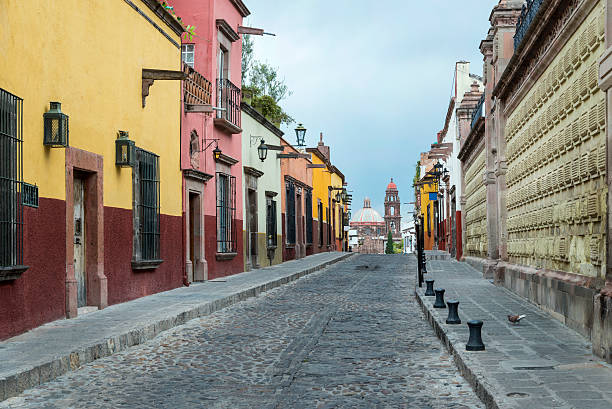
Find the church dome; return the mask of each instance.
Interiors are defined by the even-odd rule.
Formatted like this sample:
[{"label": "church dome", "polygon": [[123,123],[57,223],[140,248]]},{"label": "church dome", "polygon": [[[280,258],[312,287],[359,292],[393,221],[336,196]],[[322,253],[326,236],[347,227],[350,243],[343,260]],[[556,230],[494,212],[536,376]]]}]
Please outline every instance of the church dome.
[{"label": "church dome", "polygon": [[369,198],[364,198],[364,207],[356,212],[353,216],[351,223],[367,224],[382,223],[384,224],[384,220],[378,212],[371,207],[371,203]]},{"label": "church dome", "polygon": [[397,186],[396,185],[393,181],[393,178],[391,178],[391,180],[387,187],[387,190],[397,190]]}]

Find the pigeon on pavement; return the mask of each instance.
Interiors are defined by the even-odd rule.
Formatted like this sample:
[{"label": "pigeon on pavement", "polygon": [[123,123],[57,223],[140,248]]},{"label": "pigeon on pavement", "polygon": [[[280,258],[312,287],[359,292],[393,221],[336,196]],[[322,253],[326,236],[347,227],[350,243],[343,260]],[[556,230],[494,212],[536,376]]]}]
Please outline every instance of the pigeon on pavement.
[{"label": "pigeon on pavement", "polygon": [[526,317],[526,315],[508,315],[508,320],[514,324],[516,324],[520,322],[520,320]]}]

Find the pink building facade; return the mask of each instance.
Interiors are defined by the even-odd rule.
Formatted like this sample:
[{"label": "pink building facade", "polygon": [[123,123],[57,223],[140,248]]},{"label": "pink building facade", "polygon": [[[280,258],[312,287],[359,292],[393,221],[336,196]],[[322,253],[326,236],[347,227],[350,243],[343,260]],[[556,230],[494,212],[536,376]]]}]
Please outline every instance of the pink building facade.
[{"label": "pink building facade", "polygon": [[183,89],[183,106],[181,121],[181,167],[183,174],[183,216],[184,282],[203,281],[243,272],[242,202],[241,117],[240,111],[242,39],[238,32],[243,20],[250,12],[241,0],[173,0],[172,5],[185,24],[195,26],[195,34],[191,39],[184,35],[182,43],[182,56],[186,77]]}]

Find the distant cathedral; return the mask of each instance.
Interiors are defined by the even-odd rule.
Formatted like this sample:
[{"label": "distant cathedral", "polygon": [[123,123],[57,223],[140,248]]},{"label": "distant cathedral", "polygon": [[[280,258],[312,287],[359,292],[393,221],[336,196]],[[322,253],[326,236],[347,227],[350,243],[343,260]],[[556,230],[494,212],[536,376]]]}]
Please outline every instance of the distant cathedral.
[{"label": "distant cathedral", "polygon": [[394,240],[402,240],[401,227],[401,222],[400,201],[397,187],[392,178],[387,187],[386,192],[384,205],[385,209],[385,214],[384,218],[386,226],[386,236],[390,230]]},{"label": "distant cathedral", "polygon": [[401,229],[401,223],[400,200],[397,187],[392,178],[387,187],[384,202],[385,213],[384,220],[378,212],[371,207],[371,203],[369,198],[364,198],[364,207],[355,213],[350,223],[350,227],[355,233],[357,243],[353,246],[352,251],[363,253],[372,254],[384,253],[385,244],[388,236],[388,232],[391,231],[394,242],[402,240]]}]

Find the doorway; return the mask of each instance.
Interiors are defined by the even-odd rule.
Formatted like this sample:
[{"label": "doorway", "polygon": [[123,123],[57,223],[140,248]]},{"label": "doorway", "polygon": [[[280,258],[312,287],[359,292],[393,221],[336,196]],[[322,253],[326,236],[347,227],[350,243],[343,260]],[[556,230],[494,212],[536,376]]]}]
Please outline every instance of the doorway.
[{"label": "doorway", "polygon": [[75,175],[74,182],[74,198],[73,207],[74,223],[73,227],[74,235],[74,266],[75,278],[77,286],[77,308],[81,308],[87,306],[87,285],[86,262],[86,235],[85,182],[83,178]]},{"label": "doorway", "polygon": [[247,257],[248,257],[247,263],[253,268],[259,268],[258,257],[258,217],[257,194],[257,190],[247,189],[248,210],[247,219],[247,227],[248,231],[247,234],[249,245]]}]

